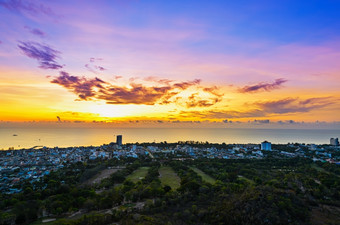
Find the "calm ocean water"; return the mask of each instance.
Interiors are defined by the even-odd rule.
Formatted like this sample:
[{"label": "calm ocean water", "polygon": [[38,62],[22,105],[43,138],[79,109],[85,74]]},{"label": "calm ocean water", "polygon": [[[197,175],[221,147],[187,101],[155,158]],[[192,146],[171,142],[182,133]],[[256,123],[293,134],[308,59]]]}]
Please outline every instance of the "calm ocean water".
[{"label": "calm ocean water", "polygon": [[[230,128],[187,128],[128,128],[56,128],[52,129],[42,128],[0,128],[0,150],[12,147],[16,149],[23,148],[30,148],[34,146],[60,147],[77,146],[96,146],[115,141],[115,135],[119,134],[123,135],[123,143],[146,142],[159,142],[163,141],[172,142],[192,140],[197,141],[206,141],[214,143],[259,143],[265,140],[275,143],[283,143],[294,142],[305,143],[328,144],[331,137],[340,137],[340,130],[302,129],[252,129]],[[14,133],[18,136],[13,136]]]}]

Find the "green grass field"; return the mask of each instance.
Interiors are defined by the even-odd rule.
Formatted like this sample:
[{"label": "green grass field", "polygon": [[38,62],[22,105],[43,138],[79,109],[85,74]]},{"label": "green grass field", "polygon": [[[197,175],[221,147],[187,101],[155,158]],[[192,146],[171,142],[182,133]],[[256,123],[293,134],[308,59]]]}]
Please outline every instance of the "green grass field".
[{"label": "green grass field", "polygon": [[173,169],[171,167],[163,166],[159,168],[160,177],[161,178],[159,178],[163,186],[167,185],[171,187],[174,191],[175,190],[180,187],[180,179]]},{"label": "green grass field", "polygon": [[216,180],[210,176],[199,169],[195,167],[189,167],[193,170],[200,176],[201,176],[204,181],[208,183],[213,184],[217,181]]},{"label": "green grass field", "polygon": [[148,169],[151,167],[140,167],[131,174],[125,178],[135,183],[143,179],[146,175],[148,171]]}]

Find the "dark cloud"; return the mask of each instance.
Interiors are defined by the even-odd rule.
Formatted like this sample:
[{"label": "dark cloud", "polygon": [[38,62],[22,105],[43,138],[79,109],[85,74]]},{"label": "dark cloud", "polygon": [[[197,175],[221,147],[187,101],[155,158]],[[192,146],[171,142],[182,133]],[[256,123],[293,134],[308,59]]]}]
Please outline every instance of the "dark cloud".
[{"label": "dark cloud", "polygon": [[262,82],[254,85],[249,86],[245,86],[245,87],[239,89],[239,92],[244,93],[250,93],[262,91],[270,91],[272,90],[281,88],[283,83],[287,82],[287,80],[282,78],[278,79],[277,79],[272,83],[266,83]]},{"label": "dark cloud", "polygon": [[257,124],[269,124],[270,122],[270,120],[269,119],[261,120],[256,120],[256,118],[253,122]]},{"label": "dark cloud", "polygon": [[276,122],[281,125],[288,124],[297,124],[300,123],[293,120],[289,120],[281,121],[282,120]]},{"label": "dark cloud", "polygon": [[194,87],[203,92],[202,88],[198,87],[200,80],[196,80],[183,82],[175,82],[161,85],[157,83],[153,86],[147,86],[130,82],[129,86],[121,86],[109,83],[97,78],[90,79],[83,77],[73,76],[65,72],[60,72],[59,76],[54,78],[51,82],[64,87],[78,96],[80,100],[104,100],[108,104],[143,104],[147,105],[162,104],[178,103],[179,100],[186,102],[191,107],[208,107],[213,105],[220,101],[217,97],[208,93],[205,95],[212,96],[205,99],[195,96],[191,99],[184,99],[181,97],[176,97],[180,92],[186,90],[190,87]]},{"label": "dark cloud", "polygon": [[31,33],[37,36],[42,37],[42,38],[46,36],[46,34],[42,31],[39,29],[35,28],[31,28],[27,26],[25,26],[25,30],[26,29]]},{"label": "dark cloud", "polygon": [[40,3],[36,5],[36,2],[28,0],[4,0],[0,2],[0,6],[2,6],[7,9],[11,11],[26,14],[33,16],[45,15],[50,17],[54,17],[56,16],[54,12],[48,7],[47,7]]},{"label": "dark cloud", "polygon": [[102,84],[106,83],[105,82],[98,78],[91,79],[87,79],[83,77],[72,76],[67,73],[62,71],[59,76],[51,81],[51,83],[55,83],[60,85],[70,90],[76,94],[79,98],[81,100],[91,100],[91,99],[96,97],[96,93],[95,88],[99,88],[99,89],[103,88]]},{"label": "dark cloud", "polygon": [[132,86],[131,88],[115,86],[112,86],[106,89],[100,91],[96,98],[104,100],[109,104],[138,104],[153,105],[155,104],[164,97],[165,98],[167,97],[169,92],[172,88],[170,86],[158,87],[147,87],[137,84],[131,84]]},{"label": "dark cloud", "polygon": [[329,105],[333,103],[333,99],[330,97],[323,97],[319,98],[311,98],[303,100],[299,100],[299,98],[287,98],[279,100],[274,101],[260,102],[255,103],[255,106],[259,107],[261,110],[267,114],[282,114],[289,113],[304,112],[308,112],[315,109],[322,108]]},{"label": "dark cloud", "polygon": [[36,59],[39,63],[40,65],[39,67],[43,69],[59,69],[63,68],[63,66],[57,63],[56,60],[59,56],[60,52],[51,48],[51,47],[34,42],[19,42],[18,46],[22,51],[24,54],[30,58]]}]

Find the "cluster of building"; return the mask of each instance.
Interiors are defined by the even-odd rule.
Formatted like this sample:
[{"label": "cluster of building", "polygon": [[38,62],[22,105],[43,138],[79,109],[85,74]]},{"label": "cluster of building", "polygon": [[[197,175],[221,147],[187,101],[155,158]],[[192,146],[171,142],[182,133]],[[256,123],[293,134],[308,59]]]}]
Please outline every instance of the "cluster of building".
[{"label": "cluster of building", "polygon": [[333,156],[334,153],[338,153],[340,150],[339,146],[327,146],[311,144],[307,145],[303,144],[293,144],[281,145],[280,149],[272,149],[271,143],[267,141],[263,141],[260,146],[255,144],[238,144],[230,145],[226,148],[206,147],[193,147],[189,145],[178,145],[172,148],[162,148],[155,146],[148,146],[148,149],[155,157],[164,158],[164,155],[173,159],[177,159],[181,160],[203,158],[232,159],[260,159],[269,156],[280,158],[286,158],[299,157],[310,158],[316,161],[327,161],[331,163],[335,163],[340,165],[340,157]]},{"label": "cluster of building", "polygon": [[40,180],[44,176],[51,172],[59,169],[70,163],[85,162],[88,160],[94,160],[99,158],[106,159],[117,157],[117,158],[124,157],[137,157],[137,146],[133,152],[133,149],[126,149],[126,147],[122,145],[122,136],[118,134],[116,143],[112,143],[96,147],[91,146],[87,147],[76,147],[60,148],[56,147],[52,148],[43,147],[39,149],[35,147],[28,149],[16,150],[0,151],[0,191],[3,193],[16,193],[21,191],[20,186],[21,183],[27,181],[33,183]]},{"label": "cluster of building", "polygon": [[240,144],[228,145],[224,149],[222,146],[214,147],[206,147],[202,145],[179,144],[175,145],[163,145],[151,144],[148,146],[132,144],[133,145],[123,145],[122,140],[122,135],[117,135],[116,141],[109,144],[95,147],[91,146],[86,147],[52,148],[29,149],[0,151],[0,190],[4,193],[12,193],[21,192],[20,183],[27,181],[32,182],[39,181],[42,177],[71,163],[84,162],[89,160],[106,159],[119,159],[129,157],[135,158],[148,156],[155,160],[162,160],[167,159],[180,160],[204,158],[231,159],[249,158],[250,159],[260,159],[269,155],[276,157],[302,157],[311,158],[315,161],[325,161],[340,164],[340,157],[332,157],[332,154],[340,150],[338,138],[332,138],[330,146],[310,144],[309,145],[299,144],[289,144],[279,150],[273,149],[271,143],[266,140],[259,145],[255,144]]}]

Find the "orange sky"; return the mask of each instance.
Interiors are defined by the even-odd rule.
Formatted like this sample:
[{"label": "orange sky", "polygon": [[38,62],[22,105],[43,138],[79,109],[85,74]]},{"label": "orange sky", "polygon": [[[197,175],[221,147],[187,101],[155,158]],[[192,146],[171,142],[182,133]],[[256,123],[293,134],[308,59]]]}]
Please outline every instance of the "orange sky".
[{"label": "orange sky", "polygon": [[[256,10],[246,6],[239,7],[218,1],[207,8],[202,5],[176,11],[166,4],[149,3],[144,5],[134,1],[124,4],[116,2],[95,4],[90,1],[82,2],[82,11],[77,5],[63,1],[51,3],[22,2],[15,5],[5,1],[0,7],[0,124],[35,121],[47,125],[63,123],[74,124],[80,121],[91,124],[95,121],[114,126],[189,126],[196,123],[203,127],[236,126],[246,127],[256,124],[263,126],[300,126],[317,127],[324,121],[331,127],[339,127],[340,116],[340,65],[338,61],[340,54],[338,27],[328,23],[328,33],[317,23],[313,28],[288,11],[284,2],[280,11],[286,20],[262,15],[263,10],[279,10],[272,5]],[[230,17],[216,13],[221,9],[230,10]],[[313,21],[313,9],[305,9],[311,14],[305,15]],[[207,15],[200,15],[202,7],[207,9]],[[232,8],[240,10],[238,14],[234,14]],[[284,22],[287,26],[277,27]],[[275,26],[277,31],[271,30]]]}]

